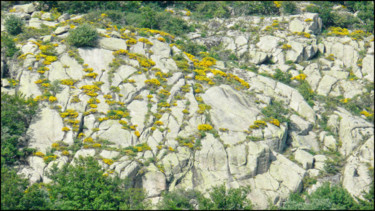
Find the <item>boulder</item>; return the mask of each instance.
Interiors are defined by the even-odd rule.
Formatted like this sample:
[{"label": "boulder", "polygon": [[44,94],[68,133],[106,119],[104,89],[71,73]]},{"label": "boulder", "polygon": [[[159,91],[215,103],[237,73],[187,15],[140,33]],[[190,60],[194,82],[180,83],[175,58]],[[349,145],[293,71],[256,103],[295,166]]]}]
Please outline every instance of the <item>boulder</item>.
[{"label": "boulder", "polygon": [[142,186],[147,194],[147,197],[151,197],[160,196],[161,192],[165,190],[166,188],[166,180],[165,175],[161,172],[152,164],[151,163],[151,167],[147,168],[148,170],[142,177]]},{"label": "boulder", "polygon": [[313,155],[303,150],[298,149],[295,153],[294,156],[296,161],[302,164],[303,168],[307,170],[313,167],[313,164],[314,160]]},{"label": "boulder", "polygon": [[213,124],[218,128],[226,128],[230,130],[238,131],[242,131],[247,129],[256,119],[256,117],[260,112],[256,107],[254,103],[245,95],[241,94],[228,85],[222,85],[220,86],[216,86],[209,89],[203,94],[201,95],[205,103],[211,107],[210,111]]},{"label": "boulder", "polygon": [[298,131],[298,135],[307,135],[310,130],[312,129],[313,125],[309,122],[305,120],[297,115],[293,114],[290,118],[291,122],[291,129],[297,131]]},{"label": "boulder", "polygon": [[264,36],[260,37],[260,40],[256,45],[261,51],[266,52],[271,52],[277,49],[278,43],[282,40],[279,38],[274,36],[266,35],[268,36]]},{"label": "boulder", "polygon": [[277,153],[275,156],[276,156],[276,160],[271,163],[269,170],[270,175],[275,179],[283,186],[284,186],[291,192],[299,192],[301,191],[303,186],[302,181],[306,174],[306,171],[300,167],[296,164],[286,158],[282,155]]},{"label": "boulder", "polygon": [[15,12],[25,13],[29,13],[29,14],[33,13],[36,9],[36,4],[34,3],[28,3],[30,4],[16,5],[12,8],[15,9]]},{"label": "boulder", "polygon": [[364,74],[364,78],[372,82],[374,82],[374,55],[366,55],[362,62],[362,73]]},{"label": "boulder", "polygon": [[98,42],[99,43],[99,47],[104,49],[113,51],[123,49],[127,50],[127,46],[125,40],[120,39],[116,38],[100,38]]},{"label": "boulder", "polygon": [[337,78],[327,75],[325,75],[321,80],[318,87],[316,91],[318,95],[319,94],[325,96],[329,95],[327,94],[331,91],[331,87],[339,80]]},{"label": "boulder", "polygon": [[69,31],[70,27],[69,25],[65,26],[61,26],[57,28],[54,32],[56,35],[59,35]]},{"label": "boulder", "polygon": [[47,108],[42,108],[33,119],[27,131],[27,136],[30,137],[29,146],[31,148],[35,148],[44,153],[46,153],[47,148],[51,148],[51,144],[59,140],[62,140],[64,136],[62,129],[64,127],[62,119],[57,111],[51,109]]}]

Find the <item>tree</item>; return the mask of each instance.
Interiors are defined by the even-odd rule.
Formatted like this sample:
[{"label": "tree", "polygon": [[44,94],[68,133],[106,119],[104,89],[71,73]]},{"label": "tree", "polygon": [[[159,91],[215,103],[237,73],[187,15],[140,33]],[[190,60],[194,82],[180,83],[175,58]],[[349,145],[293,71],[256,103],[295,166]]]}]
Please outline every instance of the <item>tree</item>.
[{"label": "tree", "polygon": [[145,209],[148,204],[143,202],[146,196],[144,192],[139,189],[131,188],[126,180],[121,179],[117,176],[111,177],[102,170],[97,161],[92,157],[83,158],[81,157],[76,160],[75,166],[67,164],[60,169],[58,169],[56,165],[53,166],[49,174],[48,174],[52,181],[51,185],[48,187],[52,205],[52,209],[68,209],[72,210],[79,209],[90,209],[94,210],[113,209]]}]

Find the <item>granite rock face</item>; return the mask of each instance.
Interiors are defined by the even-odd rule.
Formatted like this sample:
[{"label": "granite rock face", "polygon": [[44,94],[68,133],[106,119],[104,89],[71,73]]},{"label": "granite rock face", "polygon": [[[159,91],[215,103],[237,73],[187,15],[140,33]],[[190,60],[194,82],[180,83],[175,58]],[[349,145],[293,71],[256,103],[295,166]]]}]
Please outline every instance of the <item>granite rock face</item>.
[{"label": "granite rock face", "polygon": [[[204,56],[186,54],[174,44],[161,40],[162,35],[149,30],[150,37],[143,37],[139,30],[97,29],[101,35],[97,47],[72,49],[62,41],[69,33],[70,26],[64,25],[65,21],[79,22],[85,15],[73,17],[65,14],[55,20],[51,20],[51,14],[40,15],[33,4],[14,6],[29,27],[41,28],[42,23],[51,26],[54,34],[39,39],[51,42],[56,51],[56,61],[45,64],[38,39],[30,39],[23,43],[17,43],[25,59],[7,61],[1,57],[3,77],[3,64],[7,64],[11,78],[20,81],[14,89],[10,80],[2,78],[1,92],[12,93],[21,92],[39,102],[40,107],[25,135],[30,146],[45,154],[57,143],[72,145],[78,141],[82,143],[82,148],[68,156],[58,150],[53,153],[58,157],[54,162],[60,167],[64,164],[75,164],[74,158],[92,156],[98,159],[104,170],[116,172],[121,178],[130,178],[133,186],[146,189],[147,197],[156,203],[162,197],[161,193],[179,188],[200,190],[205,193],[214,186],[226,183],[229,188],[250,185],[251,191],[248,196],[256,209],[267,209],[269,200],[274,204],[279,205],[286,200],[292,192],[302,192],[304,177],[319,177],[319,172],[325,171],[325,165],[332,156],[322,152],[331,150],[338,151],[344,161],[341,180],[336,177],[329,179],[332,183],[338,180],[353,196],[362,197],[362,191],[367,191],[372,180],[369,176],[368,165],[373,167],[374,125],[369,119],[374,106],[369,102],[368,113],[361,111],[361,116],[340,107],[360,99],[366,103],[361,97],[374,99],[374,91],[366,89],[373,83],[374,68],[373,57],[374,44],[368,44],[373,36],[365,37],[363,41],[356,41],[348,37],[321,36],[322,22],[317,14],[307,13],[288,16],[259,18],[255,16],[210,20],[203,23],[213,27],[204,38],[198,31],[186,35],[193,42],[211,47],[221,44],[223,53],[238,57],[238,65],[228,60],[216,61],[214,65],[204,61]],[[27,160],[29,165],[21,166],[18,173],[27,176],[31,182],[51,182],[44,174],[53,164],[46,165],[41,157],[31,155]],[[341,103],[337,106],[308,96],[315,94]],[[232,30],[236,23],[249,30],[257,28],[256,34],[241,30]],[[285,30],[276,30],[272,33],[268,30],[272,23],[278,23]],[[276,101],[281,102],[286,114],[274,106]],[[290,74],[292,79],[279,77],[276,73]],[[103,162],[104,158],[114,160],[110,165]],[[130,38],[138,41],[134,44],[129,44]],[[181,55],[182,60],[176,59],[175,55]]]}]

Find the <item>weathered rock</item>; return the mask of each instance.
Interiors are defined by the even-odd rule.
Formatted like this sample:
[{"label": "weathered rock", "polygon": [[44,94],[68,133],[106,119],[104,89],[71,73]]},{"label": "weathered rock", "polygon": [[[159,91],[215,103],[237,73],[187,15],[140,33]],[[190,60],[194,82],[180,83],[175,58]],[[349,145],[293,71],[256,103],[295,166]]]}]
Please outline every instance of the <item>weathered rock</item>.
[{"label": "weathered rock", "polygon": [[331,77],[333,76],[325,75],[320,82],[318,87],[317,88],[316,92],[321,95],[327,96],[328,94],[331,90],[332,85],[333,85],[337,82],[337,78]]},{"label": "weathered rock", "polygon": [[314,168],[320,170],[324,170],[325,160],[326,162],[327,158],[325,155],[315,155],[314,158]]},{"label": "weathered rock", "polygon": [[260,38],[260,40],[256,45],[261,51],[266,52],[271,52],[275,50],[278,45],[278,43],[281,39],[277,37],[267,35]]},{"label": "weathered rock", "polygon": [[64,136],[64,132],[61,129],[64,127],[63,122],[58,112],[54,110],[47,108],[43,108],[36,116],[32,121],[29,128],[28,127],[27,134],[30,138],[29,145],[30,148],[37,148],[40,152],[46,153],[46,149],[52,147],[50,145],[58,140],[62,140]]},{"label": "weathered rock", "polygon": [[57,28],[54,32],[56,35],[59,35],[69,31],[70,27],[69,25],[65,26],[62,26]]},{"label": "weathered rock", "polygon": [[339,114],[342,118],[340,122],[340,124],[339,137],[343,145],[339,148],[340,154],[341,152],[344,156],[348,155],[354,150],[358,147],[364,136],[373,135],[373,130],[374,126],[361,118],[344,114],[345,113],[339,113]]},{"label": "weathered rock", "polygon": [[368,55],[363,59],[362,64],[362,73],[365,75],[364,78],[372,82],[374,82],[374,55]]},{"label": "weathered rock", "polygon": [[303,150],[300,150],[300,149],[296,151],[294,155],[296,160],[297,161],[302,164],[303,168],[307,170],[313,167],[313,162],[314,160],[313,155]]},{"label": "weathered rock", "polygon": [[100,38],[98,41],[99,47],[107,50],[111,50],[113,51],[123,49],[127,49],[127,44],[126,46],[125,40],[120,39],[116,38]]},{"label": "weathered rock", "polygon": [[292,144],[292,146],[297,148],[310,150],[319,151],[319,145],[315,133],[311,132],[307,135],[303,136],[299,135],[298,136],[296,132],[291,132]]},{"label": "weathered rock", "polygon": [[301,191],[303,185],[302,184],[302,180],[304,177],[306,173],[306,171],[301,168],[296,164],[286,158],[282,155],[280,154],[276,154],[276,160],[272,162],[269,171],[270,175],[274,178],[279,182],[282,182],[281,185],[286,187],[289,191],[293,192],[297,192]]},{"label": "weathered rock", "polygon": [[151,163],[151,167],[147,168],[149,170],[148,171],[142,178],[142,186],[145,190],[147,194],[147,197],[151,197],[160,196],[161,192],[166,189],[166,180],[165,175],[161,172],[152,164]]},{"label": "weathered rock", "polygon": [[15,9],[15,12],[27,13],[31,14],[32,13],[36,10],[36,4],[34,3],[30,3],[28,4],[20,5],[16,5],[12,8]]},{"label": "weathered rock", "polygon": [[311,130],[313,126],[310,122],[306,121],[297,115],[293,114],[290,118],[291,122],[291,129],[294,130],[298,131],[298,134],[301,135],[307,135],[310,130]]},{"label": "weathered rock", "polygon": [[234,89],[227,85],[222,85],[219,87],[213,87],[207,90],[202,96],[204,102],[212,107],[210,111],[213,123],[217,128],[226,128],[230,130],[237,131],[241,131],[246,130],[256,119],[256,115],[261,112],[256,109],[254,104],[246,97],[237,93]]}]

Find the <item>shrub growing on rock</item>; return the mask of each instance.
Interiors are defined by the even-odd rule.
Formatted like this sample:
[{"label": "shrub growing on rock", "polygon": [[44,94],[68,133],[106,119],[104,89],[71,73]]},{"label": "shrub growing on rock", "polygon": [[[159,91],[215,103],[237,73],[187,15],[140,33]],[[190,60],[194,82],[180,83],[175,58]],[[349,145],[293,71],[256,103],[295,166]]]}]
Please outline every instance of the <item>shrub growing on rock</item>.
[{"label": "shrub growing on rock", "polygon": [[70,32],[68,37],[67,40],[69,44],[78,47],[92,47],[96,46],[98,37],[98,35],[97,31],[88,24],[83,24]]},{"label": "shrub growing on rock", "polygon": [[21,18],[18,17],[14,15],[10,15],[5,21],[5,27],[9,34],[14,35],[16,35],[22,32],[23,23],[21,19]]}]

